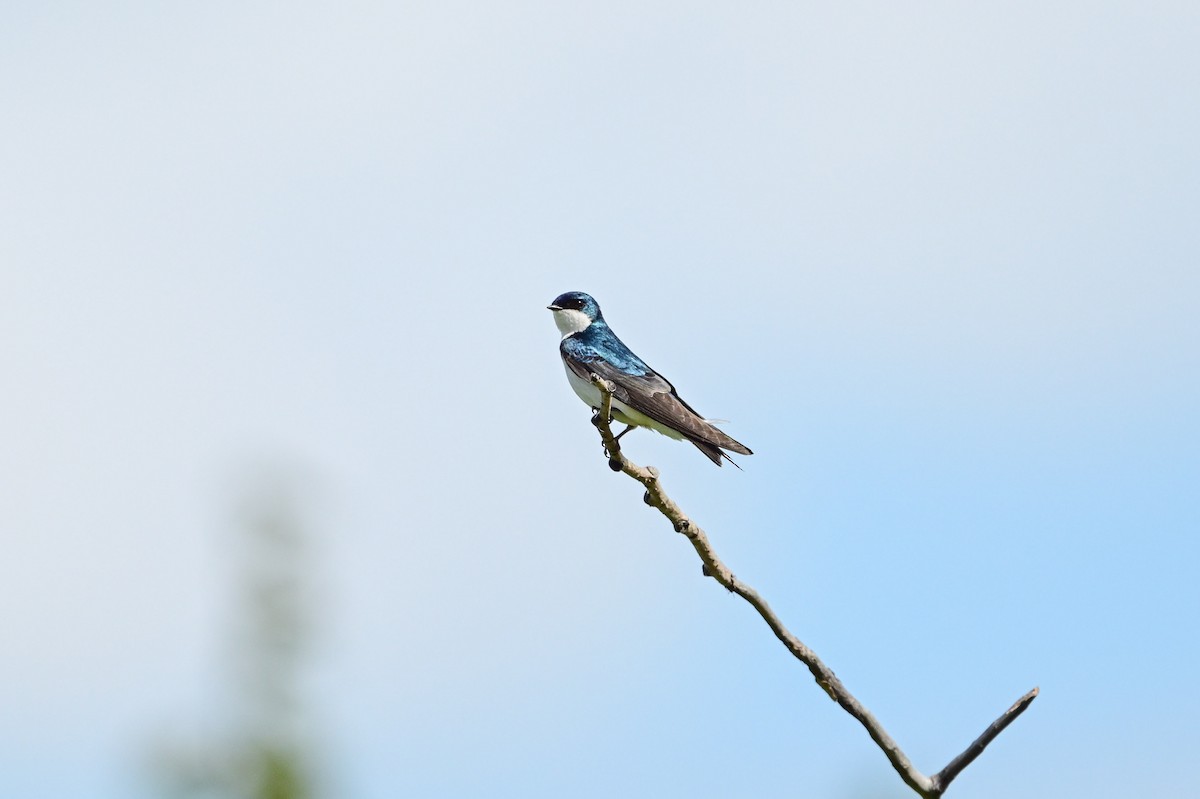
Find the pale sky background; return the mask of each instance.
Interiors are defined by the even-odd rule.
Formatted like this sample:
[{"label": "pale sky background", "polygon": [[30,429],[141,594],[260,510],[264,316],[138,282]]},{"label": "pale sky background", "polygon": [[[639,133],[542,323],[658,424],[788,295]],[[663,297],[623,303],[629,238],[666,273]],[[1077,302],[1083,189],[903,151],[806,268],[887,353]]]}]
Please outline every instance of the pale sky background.
[{"label": "pale sky background", "polygon": [[0,795],[31,799],[152,797],[149,755],[161,741],[219,732],[235,717],[227,664],[236,611],[235,507],[260,469],[301,474],[318,613],[307,695],[319,773],[330,797],[912,797],[858,724],[829,701],[745,604],[702,577],[694,553],[603,460],[586,410],[566,386],[547,302],[566,289],[593,292],[617,333],[756,454],[720,471],[691,448],[642,431],[627,438],[630,457],[660,467],[668,490],[708,531],[718,551],[844,679],[925,772],[938,770],[1032,685],[1043,695],[951,788],[953,798],[1197,796],[1200,472],[1200,5],[1193,3],[607,3],[9,3],[0,35],[0,361],[5,387],[0,424]]}]

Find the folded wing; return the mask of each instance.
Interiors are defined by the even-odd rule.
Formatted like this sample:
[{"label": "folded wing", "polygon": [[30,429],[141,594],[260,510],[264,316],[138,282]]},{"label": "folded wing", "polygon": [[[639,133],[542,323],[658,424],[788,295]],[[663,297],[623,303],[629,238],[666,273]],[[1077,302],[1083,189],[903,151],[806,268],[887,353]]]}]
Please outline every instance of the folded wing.
[{"label": "folded wing", "polygon": [[595,373],[613,385],[613,398],[657,422],[680,432],[709,458],[719,465],[724,454],[722,449],[749,456],[752,451],[705,420],[677,395],[673,386],[662,376],[648,369],[645,375],[631,375],[615,367],[585,345],[569,346],[567,338],[563,343],[564,360],[572,371],[584,380],[590,380],[590,374]]}]

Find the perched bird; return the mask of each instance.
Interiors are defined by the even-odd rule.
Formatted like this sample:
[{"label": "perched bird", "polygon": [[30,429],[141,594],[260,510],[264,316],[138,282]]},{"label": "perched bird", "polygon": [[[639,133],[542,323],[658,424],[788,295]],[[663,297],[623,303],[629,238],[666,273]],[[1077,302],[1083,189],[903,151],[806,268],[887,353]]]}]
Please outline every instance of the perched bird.
[{"label": "perched bird", "polygon": [[553,312],[554,320],[563,337],[559,349],[572,389],[590,407],[598,409],[601,403],[600,391],[591,383],[590,375],[594,372],[614,386],[611,405],[613,418],[629,426],[617,438],[635,427],[646,427],[675,439],[689,441],[719,467],[723,458],[734,463],[723,450],[750,456],[752,451],[724,433],[698,414],[678,396],[672,384],[642,361],[614,334],[605,321],[595,300],[586,293],[573,291],[559,295],[547,308]]}]

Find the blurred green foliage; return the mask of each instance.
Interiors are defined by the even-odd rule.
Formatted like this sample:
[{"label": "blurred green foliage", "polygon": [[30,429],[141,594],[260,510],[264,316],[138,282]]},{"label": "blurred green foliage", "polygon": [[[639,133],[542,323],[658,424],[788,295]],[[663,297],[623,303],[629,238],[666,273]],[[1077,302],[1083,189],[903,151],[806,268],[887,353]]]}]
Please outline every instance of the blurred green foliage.
[{"label": "blurred green foliage", "polygon": [[307,552],[309,543],[289,481],[271,478],[250,492],[241,507],[235,544],[238,596],[234,629],[233,714],[226,731],[197,742],[166,741],[156,752],[154,768],[158,793],[166,799],[314,799],[317,793],[313,771],[314,751],[304,731],[305,712],[300,677],[311,639]]}]

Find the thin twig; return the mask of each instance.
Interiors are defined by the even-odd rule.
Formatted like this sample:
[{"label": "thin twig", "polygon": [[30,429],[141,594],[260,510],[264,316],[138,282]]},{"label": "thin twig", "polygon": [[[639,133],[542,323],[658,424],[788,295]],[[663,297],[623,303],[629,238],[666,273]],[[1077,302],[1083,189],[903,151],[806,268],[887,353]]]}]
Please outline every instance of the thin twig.
[{"label": "thin twig", "polygon": [[657,468],[636,465],[625,457],[611,429],[612,385],[593,372],[590,380],[599,390],[602,401],[593,421],[600,433],[610,468],[626,473],[645,487],[644,501],[661,512],[672,524],[675,529],[690,541],[702,561],[704,574],[747,601],[763,618],[776,636],[792,654],[806,666],[822,689],[847,712],[861,723],[906,784],[924,799],[936,799],[943,794],[953,779],[983,751],[999,733],[1029,706],[1039,693],[1037,687],[1027,693],[994,722],[964,751],[933,777],[928,777],[916,768],[879,722],[848,690],[816,654],[788,630],[763,598],[752,588],[736,578],[713,550],[706,535],[662,489]]},{"label": "thin twig", "polygon": [[998,718],[965,750],[940,771],[931,778],[932,783],[939,793],[944,792],[947,785],[981,753],[988,744],[993,740],[1014,720],[1027,709],[1040,692],[1036,686],[1022,697]]}]

